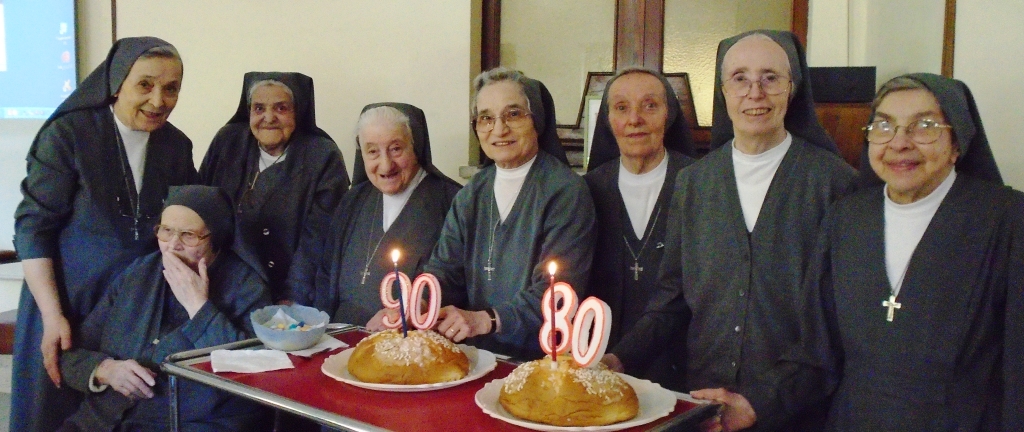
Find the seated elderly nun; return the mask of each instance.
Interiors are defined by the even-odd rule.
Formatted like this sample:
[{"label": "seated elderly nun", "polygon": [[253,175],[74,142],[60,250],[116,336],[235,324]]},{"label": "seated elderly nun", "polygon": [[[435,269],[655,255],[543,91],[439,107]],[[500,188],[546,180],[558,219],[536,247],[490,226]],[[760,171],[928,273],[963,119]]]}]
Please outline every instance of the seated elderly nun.
[{"label": "seated elderly nun", "polygon": [[370,320],[382,309],[379,288],[384,275],[395,268],[389,254],[395,249],[402,251],[398,269],[413,278],[421,271],[436,244],[446,215],[461,185],[444,175],[433,165],[426,119],[423,111],[414,106],[400,103],[382,103],[365,106],[357,124],[356,155],[352,189],[346,194],[335,211],[327,235],[304,237],[289,278],[297,302],[313,305],[332,314],[334,321],[361,324],[375,330],[381,329],[379,321],[369,326]]},{"label": "seated elderly nun", "polygon": [[293,255],[298,248],[301,235],[307,232],[319,232],[328,221],[332,212],[349,186],[349,178],[339,149],[327,133],[316,126],[313,85],[312,79],[300,73],[250,72],[245,74],[242,96],[236,113],[215,136],[199,170],[202,183],[222,187],[230,194],[236,207],[238,229],[243,243],[257,255],[269,278],[273,300],[279,302],[292,300],[285,283]]},{"label": "seated elderly nun", "polygon": [[[683,344],[685,370],[682,383],[695,397],[716,400],[726,406],[721,420],[725,429],[736,430],[755,425],[757,430],[820,430],[824,415],[821,405],[827,372],[809,361],[779,363],[798,344],[808,319],[803,288],[804,270],[813,254],[819,225],[829,205],[850,187],[855,173],[837,154],[837,148],[817,121],[802,47],[792,33],[758,30],[723,40],[719,46],[711,153],[681,171],[677,179],[669,216],[665,255],[658,277],[658,291],[633,329],[612,349],[608,364],[643,365],[667,347]],[[684,334],[673,333],[682,322]],[[823,393],[814,398],[803,391]],[[816,409],[816,415],[806,414],[807,409]]]},{"label": "seated elderly nun", "polygon": [[[270,303],[269,291],[263,276],[230,249],[234,229],[231,200],[221,188],[194,185],[171,188],[159,223],[153,228],[160,250],[139,258],[112,282],[107,292],[76,332],[76,343],[61,359],[61,368],[70,387],[87,395],[77,411],[60,427],[61,431],[142,430],[167,430],[171,427],[168,377],[160,372],[159,366],[169,354],[233,342],[253,337],[249,313]],[[267,410],[252,402],[221,392],[202,384],[180,380],[177,394],[182,431],[224,430],[264,430],[269,418]]]},{"label": "seated elderly nun", "polygon": [[[628,68],[619,72],[608,83],[598,115],[591,147],[590,169],[585,178],[594,202],[597,218],[597,240],[588,294],[606,301],[613,312],[609,346],[614,346],[639,318],[655,290],[657,272],[664,254],[665,236],[670,202],[677,172],[694,161],[689,157],[695,153],[690,139],[688,126],[673,88],[661,74],[646,69]],[[664,382],[661,376],[670,373],[666,352],[646,371],[630,371],[631,375]]]},{"label": "seated elderly nun", "polygon": [[171,44],[154,37],[134,37],[117,40],[104,60],[57,109],[41,127],[27,155],[27,174],[20,187],[24,198],[16,210],[14,244],[24,267],[25,283],[20,296],[15,339],[10,419],[11,431],[52,431],[77,408],[82,396],[63,385],[59,368],[60,351],[78,345],[71,332],[91,310],[107,289],[110,280],[137,258],[157,248],[151,228],[157,221],[169,186],[193,183],[197,178],[192,156],[192,142],[167,120],[177,103],[184,69],[178,52]]},{"label": "seated elderly nun", "polygon": [[470,343],[491,351],[523,358],[541,358],[538,334],[542,322],[540,305],[542,296],[549,283],[548,262],[557,261],[556,280],[570,283],[582,297],[586,291],[594,244],[594,207],[583,179],[571,170],[555,129],[554,101],[544,85],[518,72],[499,67],[480,74],[473,82],[475,93],[471,108],[474,129],[484,152],[494,163],[484,168],[458,193],[445,221],[438,243],[424,271],[435,275],[441,284],[444,305],[437,330],[454,341],[469,339]]},{"label": "seated elderly nun", "polygon": [[828,429],[839,431],[1019,431],[1024,421],[1024,194],[1004,186],[971,92],[963,82],[931,74],[912,74],[895,78],[882,85],[873,103],[874,112],[866,129],[865,169],[861,175],[865,188],[837,203],[824,228],[824,268],[820,281],[835,353],[842,377],[829,414]]}]

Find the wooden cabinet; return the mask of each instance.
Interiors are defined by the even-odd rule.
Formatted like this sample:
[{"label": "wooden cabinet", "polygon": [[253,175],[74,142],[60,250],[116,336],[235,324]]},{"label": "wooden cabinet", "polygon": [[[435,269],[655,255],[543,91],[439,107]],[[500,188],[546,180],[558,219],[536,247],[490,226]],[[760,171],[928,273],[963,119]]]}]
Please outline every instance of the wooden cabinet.
[{"label": "wooden cabinet", "polygon": [[816,103],[816,112],[820,122],[836,143],[843,158],[853,167],[859,169],[860,158],[865,142],[862,128],[869,123],[872,110],[869,103]]}]

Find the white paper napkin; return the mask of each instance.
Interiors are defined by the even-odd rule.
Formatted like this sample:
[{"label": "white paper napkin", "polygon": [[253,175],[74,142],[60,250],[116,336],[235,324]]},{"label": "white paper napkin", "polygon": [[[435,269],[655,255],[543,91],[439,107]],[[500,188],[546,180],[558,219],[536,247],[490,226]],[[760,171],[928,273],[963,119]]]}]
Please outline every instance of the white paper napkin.
[{"label": "white paper napkin", "polygon": [[214,372],[231,372],[252,373],[295,368],[285,352],[274,350],[239,350],[235,351],[225,350],[216,350],[211,353],[211,365]]},{"label": "white paper napkin", "polygon": [[347,348],[349,345],[331,336],[324,334],[318,343],[312,347],[303,350],[287,352],[290,354],[305,357],[310,357],[315,354],[325,350],[340,348]]}]

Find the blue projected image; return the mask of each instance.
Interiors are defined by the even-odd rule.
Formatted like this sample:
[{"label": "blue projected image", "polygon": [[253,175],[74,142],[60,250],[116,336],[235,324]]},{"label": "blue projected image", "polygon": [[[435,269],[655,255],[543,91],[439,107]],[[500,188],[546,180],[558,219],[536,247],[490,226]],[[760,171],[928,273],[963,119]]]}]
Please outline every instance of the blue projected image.
[{"label": "blue projected image", "polygon": [[46,119],[75,88],[77,83],[76,64],[74,0],[0,0],[0,119]]}]

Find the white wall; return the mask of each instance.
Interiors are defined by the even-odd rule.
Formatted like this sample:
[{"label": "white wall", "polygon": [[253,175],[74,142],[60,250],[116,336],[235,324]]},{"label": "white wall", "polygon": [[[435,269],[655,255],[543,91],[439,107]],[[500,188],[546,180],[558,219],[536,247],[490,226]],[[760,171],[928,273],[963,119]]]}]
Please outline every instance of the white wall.
[{"label": "white wall", "polygon": [[[900,11],[915,11],[914,19],[905,13],[895,13],[893,3],[877,0],[811,0],[808,42],[808,61],[811,66],[878,66],[877,85],[893,77],[908,72],[941,72],[942,22],[945,2],[941,0],[907,0],[898,7]],[[1024,153],[1019,150],[1019,125],[1024,106],[1024,85],[1019,74],[1024,68],[1024,33],[1020,29],[1020,17],[1024,17],[1024,2],[1017,0],[962,0],[957,2],[954,60],[954,77],[963,81],[971,88],[982,116],[986,132],[1006,184],[1024,190]],[[844,46],[849,52],[849,59],[845,64],[836,53],[842,51]]]},{"label": "white wall", "polygon": [[526,75],[544,82],[552,94],[556,109],[556,121],[560,124],[575,124],[579,111],[587,72],[607,72],[613,70],[614,58],[615,1],[582,0],[568,1],[530,0],[502,1],[501,38],[501,65],[523,71]]},{"label": "white wall", "polygon": [[688,73],[699,125],[710,126],[712,114],[715,66],[718,43],[723,39],[748,30],[759,29],[790,29],[792,0],[667,0],[665,4],[665,17],[663,71],[668,72],[684,72]]},{"label": "white wall", "polygon": [[240,0],[180,0],[174,1],[136,0],[117,2],[117,37],[148,35],[160,37],[176,45],[183,58],[185,72],[180,100],[170,120],[194,141],[197,167],[215,133],[232,116],[238,104],[243,73],[256,70],[298,71],[311,76],[315,80],[317,123],[339,143],[350,170],[354,155],[353,129],[359,112],[366,104],[384,101],[408,102],[423,109],[427,116],[435,164],[448,175],[457,179],[458,167],[467,163],[469,132],[468,100],[471,75],[471,1],[438,0],[424,1],[379,0],[319,1],[264,0],[259,2]]},{"label": "white wall", "polygon": [[1024,33],[1021,29],[1021,19],[1024,15],[1024,3],[1019,0],[958,0],[955,43],[954,76],[963,81],[971,88],[983,120],[988,138],[1005,181],[1018,190],[1024,190],[1024,153],[1021,149],[1021,122],[1024,111],[1024,84],[1021,73],[1024,68]]}]

